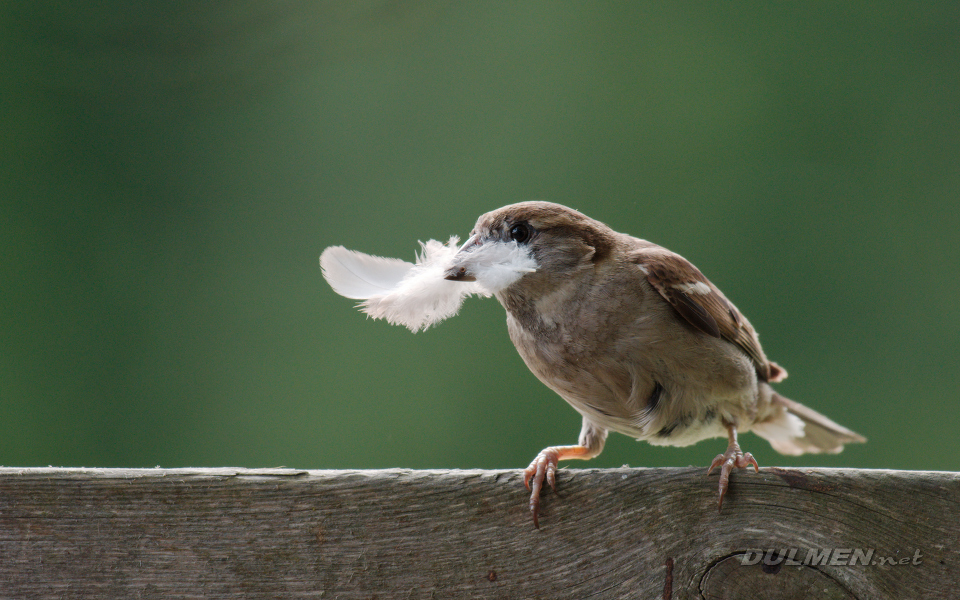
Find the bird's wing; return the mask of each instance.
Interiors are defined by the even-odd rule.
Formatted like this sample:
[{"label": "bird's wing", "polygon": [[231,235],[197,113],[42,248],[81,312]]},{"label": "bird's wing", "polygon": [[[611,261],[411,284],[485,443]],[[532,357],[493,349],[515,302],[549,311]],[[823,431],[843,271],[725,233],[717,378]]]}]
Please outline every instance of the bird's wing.
[{"label": "bird's wing", "polygon": [[751,358],[761,379],[772,382],[781,380],[786,377],[786,371],[766,358],[761,349],[757,335],[750,323],[726,297],[691,263],[679,255],[652,244],[633,254],[633,259],[645,275],[648,282],[688,323],[705,334],[726,340],[738,346]]}]

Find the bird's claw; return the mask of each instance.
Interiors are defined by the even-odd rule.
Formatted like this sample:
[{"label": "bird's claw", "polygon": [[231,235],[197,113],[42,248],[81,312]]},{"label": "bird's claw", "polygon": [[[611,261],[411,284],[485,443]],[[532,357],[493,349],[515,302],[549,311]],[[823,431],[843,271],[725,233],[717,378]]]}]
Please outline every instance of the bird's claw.
[{"label": "bird's claw", "polygon": [[722,510],[722,505],[723,499],[728,490],[730,474],[734,468],[745,468],[752,465],[757,473],[759,469],[757,462],[751,453],[743,453],[738,444],[734,443],[728,447],[726,452],[716,456],[708,470],[708,476],[718,465],[720,468],[718,511]]},{"label": "bird's claw", "polygon": [[545,479],[552,490],[556,493],[556,471],[560,457],[558,451],[550,448],[540,452],[537,456],[524,471],[524,484],[531,492],[529,506],[532,514],[535,527],[539,528],[540,493]]}]

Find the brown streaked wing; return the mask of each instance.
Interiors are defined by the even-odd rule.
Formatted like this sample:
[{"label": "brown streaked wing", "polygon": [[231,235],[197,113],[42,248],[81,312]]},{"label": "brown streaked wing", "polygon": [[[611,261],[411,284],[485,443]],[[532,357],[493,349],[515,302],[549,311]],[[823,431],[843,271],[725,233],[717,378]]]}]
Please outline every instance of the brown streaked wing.
[{"label": "brown streaked wing", "polygon": [[[634,259],[642,268],[649,283],[680,315],[694,327],[705,334],[726,340],[739,346],[754,362],[758,375],[764,380],[770,380],[771,368],[761,349],[755,332],[749,323],[732,303],[691,263],[682,257],[665,249],[659,248],[655,252],[647,249],[636,254]],[[707,285],[709,293],[699,293],[693,289],[698,283]]]}]

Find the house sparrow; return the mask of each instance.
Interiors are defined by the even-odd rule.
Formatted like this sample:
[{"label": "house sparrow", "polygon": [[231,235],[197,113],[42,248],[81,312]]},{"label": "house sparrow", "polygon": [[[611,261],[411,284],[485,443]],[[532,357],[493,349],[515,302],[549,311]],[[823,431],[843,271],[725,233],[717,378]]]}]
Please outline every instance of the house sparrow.
[{"label": "house sparrow", "polygon": [[[463,296],[471,294],[494,295],[506,309],[508,334],[530,371],[583,416],[578,444],[544,448],[524,471],[524,483],[531,492],[529,503],[535,526],[539,527],[540,492],[545,481],[555,491],[557,462],[568,459],[589,459],[601,454],[609,430],[657,445],[686,446],[708,438],[728,437],[727,450],[713,459],[707,474],[719,467],[719,510],[728,489],[730,474],[736,468],[759,467],[751,454],[742,452],[737,433],[751,431],[764,438],[780,453],[840,452],[845,443],[864,442],[865,438],[807,407],[777,394],[770,385],[786,378],[786,370],[765,357],[753,327],[731,302],[688,260],[656,244],[621,233],[568,207],[548,202],[525,202],[509,205],[480,216],[466,243],[455,249],[455,239],[429,256],[426,245],[420,264],[397,268],[391,283],[369,289],[350,289],[354,297],[368,299],[364,306],[373,315],[390,319],[394,303],[383,289],[400,281],[430,281],[429,298],[447,297],[443,310],[418,300],[414,314],[427,315],[416,321],[417,329],[455,313]],[[328,249],[324,273],[335,289],[353,276],[336,273],[351,251]],[[465,287],[459,290],[433,282],[439,269],[445,281]],[[406,316],[393,319],[414,329]],[[418,267],[422,271],[420,279],[409,276]],[[376,259],[358,254],[357,260]]]}]

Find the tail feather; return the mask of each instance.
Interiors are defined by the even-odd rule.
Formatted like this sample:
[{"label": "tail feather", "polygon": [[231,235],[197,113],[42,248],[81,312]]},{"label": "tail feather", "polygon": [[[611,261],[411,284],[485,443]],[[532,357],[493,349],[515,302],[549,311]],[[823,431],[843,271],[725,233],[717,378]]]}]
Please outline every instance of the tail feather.
[{"label": "tail feather", "polygon": [[808,407],[771,391],[771,404],[782,407],[773,417],[755,425],[753,431],[768,440],[773,448],[782,454],[793,455],[808,453],[839,453],[847,443],[861,443],[867,441],[864,437],[840,425],[827,417]]}]

